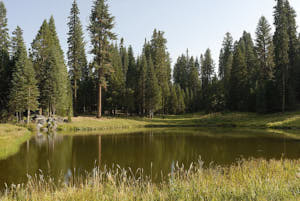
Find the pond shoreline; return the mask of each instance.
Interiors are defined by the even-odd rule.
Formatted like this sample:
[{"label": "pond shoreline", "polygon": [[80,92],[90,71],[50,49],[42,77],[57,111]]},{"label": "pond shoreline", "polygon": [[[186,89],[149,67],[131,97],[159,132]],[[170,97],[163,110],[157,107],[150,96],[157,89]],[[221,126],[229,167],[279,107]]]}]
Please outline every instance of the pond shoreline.
[{"label": "pond shoreline", "polygon": [[[74,117],[72,123],[63,123],[58,126],[58,133],[65,135],[103,134],[110,134],[108,133],[118,134],[134,132],[148,129],[167,128],[238,128],[261,129],[272,129],[280,131],[286,131],[297,132],[300,128],[300,111],[282,114],[282,113],[263,115],[252,113],[236,113],[232,112],[228,113],[222,113],[206,114],[202,113],[182,115],[168,115],[155,117],[154,119],[150,119],[141,117],[129,117],[125,118],[111,117],[105,117],[101,119],[98,119],[94,117]],[[18,152],[20,146],[34,134],[29,131],[35,129],[27,129],[18,125],[0,124],[0,143],[4,144],[7,146],[0,151],[0,159],[4,159]],[[18,135],[11,134],[12,132],[20,130]],[[8,129],[12,130],[9,132],[4,132]],[[6,140],[3,136],[9,136]]]},{"label": "pond shoreline", "polygon": [[7,158],[17,153],[18,152],[21,145],[28,140],[33,136],[33,133],[28,129],[27,128],[14,125],[6,124],[0,124],[0,160],[6,159]]},{"label": "pond shoreline", "polygon": [[189,127],[200,128],[243,128],[266,129],[293,130],[300,130],[300,112],[284,113],[261,115],[253,113],[233,113],[195,114],[173,116],[169,115],[162,116],[151,119],[139,117],[117,118],[107,118],[97,119],[94,117],[75,117],[71,123],[65,123],[58,126],[58,130],[65,132],[69,131],[73,132],[94,131],[99,131],[117,129],[125,129],[148,128],[185,128]]}]

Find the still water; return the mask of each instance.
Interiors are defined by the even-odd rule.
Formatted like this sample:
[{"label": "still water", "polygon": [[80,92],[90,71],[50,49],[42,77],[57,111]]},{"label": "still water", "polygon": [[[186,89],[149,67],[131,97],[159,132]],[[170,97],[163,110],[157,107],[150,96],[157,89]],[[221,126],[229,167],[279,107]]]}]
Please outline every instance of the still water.
[{"label": "still water", "polygon": [[106,166],[109,168],[116,164],[123,168],[130,168],[134,171],[139,168],[143,168],[146,175],[152,175],[153,180],[157,180],[161,179],[161,174],[166,175],[170,172],[175,163],[184,164],[186,168],[193,162],[197,162],[200,157],[206,167],[213,163],[219,165],[226,166],[235,162],[241,158],[261,158],[270,159],[274,158],[278,159],[283,158],[296,159],[300,159],[300,134],[284,135],[273,131],[249,130],[215,129],[185,129],[156,129],[138,133],[115,135],[117,134],[97,136],[96,135],[74,136],[67,136],[57,135],[54,137],[33,138],[22,145],[19,153],[7,159],[0,161],[0,188],[3,189],[6,182],[8,185],[13,184],[23,183],[27,181],[27,175],[33,175],[41,173],[56,179],[63,178],[69,174],[83,174],[87,172],[91,172],[96,165],[102,167]]}]

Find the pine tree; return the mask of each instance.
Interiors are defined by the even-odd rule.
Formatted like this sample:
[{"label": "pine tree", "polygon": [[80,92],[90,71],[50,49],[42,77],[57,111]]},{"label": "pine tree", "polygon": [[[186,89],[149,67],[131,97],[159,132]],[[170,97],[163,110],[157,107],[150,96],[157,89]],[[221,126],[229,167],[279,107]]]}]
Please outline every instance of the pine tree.
[{"label": "pine tree", "polygon": [[162,114],[167,113],[167,99],[169,96],[170,91],[169,90],[169,86],[171,78],[171,66],[169,53],[167,51],[167,46],[166,48],[167,41],[165,37],[164,36],[164,32],[160,31],[157,31],[156,28],[153,32],[152,38],[150,44],[151,50],[151,56],[154,66],[155,73],[157,77],[158,83],[159,84],[162,96],[161,95],[162,100],[160,101],[162,105],[161,104]]},{"label": "pine tree", "polygon": [[181,88],[178,84],[176,88],[177,100],[178,102],[176,112],[177,110],[177,114],[181,114],[185,112],[186,106],[184,100],[185,94],[183,89],[181,89]]},{"label": "pine tree", "polygon": [[175,115],[176,113],[177,115],[178,104],[178,100],[176,91],[176,87],[173,85],[171,85],[169,102],[169,111],[170,113]]},{"label": "pine tree", "polygon": [[[83,69],[85,69],[87,65],[87,61],[85,51],[85,45],[82,27],[79,16],[80,12],[78,8],[76,0],[74,0],[72,6],[70,13],[68,25],[69,26],[68,39],[68,60],[69,72],[72,85],[73,93],[73,102],[74,112],[76,113],[78,109],[79,109],[77,104],[78,100],[78,86],[80,86],[80,81],[84,79],[82,77]],[[88,94],[83,94],[86,95]]]},{"label": "pine tree", "polygon": [[136,107],[136,103],[135,98],[137,94],[138,73],[138,70],[134,55],[133,50],[131,46],[129,46],[128,51],[128,69],[126,75],[126,102],[127,112],[134,113],[132,112],[136,112],[137,108]]},{"label": "pine tree", "polygon": [[278,91],[280,95],[281,103],[281,111],[285,113],[286,107],[286,102],[287,82],[288,78],[289,56],[289,44],[288,25],[288,21],[286,13],[287,13],[286,8],[284,5],[285,0],[277,0],[277,4],[275,7],[274,16],[275,20],[274,23],[275,27],[275,31],[273,40],[274,44],[275,62],[275,72],[277,83],[276,83]]},{"label": "pine tree", "polygon": [[145,98],[146,108],[149,113],[150,117],[151,118],[152,118],[154,113],[161,108],[161,92],[158,84],[158,80],[155,73],[153,63],[151,57],[150,57],[148,62],[147,73],[146,81],[145,86]]},{"label": "pine tree", "polygon": [[108,104],[110,105],[110,109],[113,110],[113,114],[115,115],[117,109],[122,109],[124,105],[125,100],[125,77],[123,73],[122,57],[121,56],[119,52],[118,47],[116,44],[115,46],[111,48],[112,54],[112,63],[113,73],[109,75],[107,79],[108,83],[108,87],[107,94]]},{"label": "pine tree", "polygon": [[51,17],[48,23],[45,19],[37,35],[32,44],[32,48],[31,57],[33,61],[38,80],[38,82],[40,93],[40,103],[44,113],[50,115],[57,114],[62,116],[67,115],[69,108],[72,108],[72,100],[70,84],[66,65],[64,63],[64,58],[63,54],[56,31],[54,19],[55,18]]},{"label": "pine tree", "polygon": [[247,111],[248,107],[247,103],[249,94],[248,79],[247,77],[248,73],[246,59],[245,55],[243,50],[245,49],[245,45],[243,40],[240,40],[239,42],[235,44],[234,52],[233,61],[230,79],[230,88],[229,95],[230,99],[229,101],[230,109],[233,110],[243,111]]},{"label": "pine tree", "polygon": [[296,104],[296,100],[297,78],[298,80],[297,74],[299,67],[297,62],[298,52],[298,40],[297,36],[296,13],[294,9],[291,6],[288,0],[284,2],[284,4],[287,20],[287,29],[289,40],[289,48],[288,53],[289,57],[289,61],[287,85],[287,105],[290,109],[294,109]]},{"label": "pine tree", "polygon": [[139,66],[138,76],[138,80],[137,85],[138,85],[137,90],[137,100],[140,114],[143,115],[145,114],[146,105],[145,100],[146,102],[146,88],[147,70],[148,66],[147,64],[147,60],[145,55],[143,52],[143,54],[139,60],[137,62],[137,66]]},{"label": "pine tree", "polygon": [[225,100],[224,100],[227,107],[228,109],[229,95],[229,83],[231,72],[232,65],[233,59],[233,39],[230,33],[226,33],[225,38],[224,37],[222,48],[220,52],[219,61],[219,77],[221,80],[223,88],[224,89],[220,91],[225,95],[223,95]]},{"label": "pine tree", "polygon": [[211,52],[210,49],[207,49],[204,55],[204,56],[205,57],[201,56],[201,66],[202,92],[202,99],[204,107],[207,111],[208,112],[209,112],[211,95],[212,95],[210,92],[210,88],[212,80],[214,73],[214,63],[211,56]]},{"label": "pine tree", "polygon": [[9,46],[10,46],[8,30],[7,25],[6,9],[4,4],[1,0],[0,3],[0,121],[8,111],[6,109],[8,102],[9,89],[10,81],[12,77],[12,73],[10,65],[9,52]]},{"label": "pine tree", "polygon": [[98,105],[97,118],[101,118],[102,114],[102,98],[101,93],[102,87],[106,88],[106,84],[105,75],[109,74],[111,70],[111,66],[109,46],[109,40],[114,40],[117,36],[111,31],[114,26],[114,19],[109,12],[109,7],[105,0],[95,0],[91,13],[90,18],[90,22],[89,29],[91,38],[91,42],[93,46],[91,53],[94,54],[94,67],[98,74]]},{"label": "pine tree", "polygon": [[257,76],[257,81],[258,79],[256,93],[257,93],[256,98],[256,111],[264,113],[271,110],[270,107],[272,104],[268,95],[268,91],[272,85],[274,76],[274,49],[272,37],[271,32],[271,27],[264,16],[260,18],[256,31],[256,45],[255,49],[258,57],[259,65]]},{"label": "pine tree", "polygon": [[124,45],[124,40],[125,39],[121,38],[120,47],[120,51],[119,49],[120,53],[122,62],[122,66],[123,74],[126,75],[128,70],[129,60],[127,50],[125,46]]},{"label": "pine tree", "polygon": [[37,82],[35,78],[35,73],[31,61],[27,58],[27,54],[26,49],[23,38],[23,33],[20,27],[17,27],[13,34],[14,34],[13,41],[14,46],[13,49],[14,60],[15,65],[13,69],[13,78],[11,82],[10,98],[9,104],[12,112],[20,114],[26,110],[27,110],[27,122],[29,125],[30,119],[30,111],[38,109],[38,103],[37,99],[39,95],[39,92],[37,86]]}]

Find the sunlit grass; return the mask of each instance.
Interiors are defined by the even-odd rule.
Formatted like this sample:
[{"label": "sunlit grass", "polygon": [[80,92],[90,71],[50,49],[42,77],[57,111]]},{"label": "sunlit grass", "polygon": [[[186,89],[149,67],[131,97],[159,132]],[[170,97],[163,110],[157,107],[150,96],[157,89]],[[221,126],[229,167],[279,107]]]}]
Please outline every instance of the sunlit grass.
[{"label": "sunlit grass", "polygon": [[18,185],[6,190],[1,199],[5,201],[16,200],[40,200],[47,201],[58,200],[62,201],[71,200],[120,200],[124,201],[139,200],[183,200],[187,201],[192,200],[253,200],[266,201],[275,200],[298,201],[300,198],[300,160],[274,160],[268,161],[260,159],[255,159],[239,162],[229,167],[217,167],[203,168],[201,162],[197,163],[185,168],[178,165],[174,171],[174,173],[169,175],[167,180],[159,184],[151,182],[151,178],[143,176],[142,171],[135,173],[123,170],[119,168],[112,171],[99,171],[99,169],[95,169],[94,173],[86,178],[76,178],[68,185],[61,183],[57,185],[52,180],[46,179],[37,179],[39,176],[32,178],[27,185]]},{"label": "sunlit grass", "polygon": [[156,127],[190,127],[237,127],[260,128],[287,129],[300,129],[300,112],[280,113],[263,115],[252,113],[231,112],[229,113],[219,113],[207,114],[201,113],[182,115],[171,115],[157,116],[152,119],[138,117],[122,118],[109,118],[97,119],[93,117],[74,117],[72,123],[61,124],[58,128],[62,131],[93,131],[102,130],[143,128]]},{"label": "sunlit grass", "polygon": [[6,124],[0,124],[0,159],[3,159],[8,157],[18,152],[21,145],[23,143],[30,138],[31,134],[31,133],[27,128],[19,127],[14,125]]}]

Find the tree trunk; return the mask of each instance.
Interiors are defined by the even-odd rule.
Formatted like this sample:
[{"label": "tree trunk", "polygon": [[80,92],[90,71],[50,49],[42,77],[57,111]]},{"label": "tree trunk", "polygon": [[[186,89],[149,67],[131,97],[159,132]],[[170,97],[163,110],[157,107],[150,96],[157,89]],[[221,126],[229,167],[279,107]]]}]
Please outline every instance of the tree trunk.
[{"label": "tree trunk", "polygon": [[29,125],[30,119],[30,113],[29,100],[31,95],[31,91],[29,87],[28,92],[28,100],[27,105],[28,103],[27,114],[27,125]]},{"label": "tree trunk", "polygon": [[102,91],[102,87],[101,83],[99,83],[98,88],[98,109],[97,118],[101,118],[102,116],[102,112],[101,114],[102,108],[102,96],[101,91],[102,93],[101,89]]},{"label": "tree trunk", "polygon": [[77,113],[77,81],[75,78],[74,83],[74,107],[73,105],[74,110],[74,114],[76,117]]},{"label": "tree trunk", "polygon": [[30,119],[30,108],[28,106],[27,113],[27,125],[29,125]]},{"label": "tree trunk", "polygon": [[285,96],[286,92],[286,88],[285,77],[285,72],[283,72],[283,76],[282,81],[283,81],[282,85],[283,83],[282,88],[282,94],[283,92],[282,97],[282,111],[284,114],[285,110],[285,100],[286,94]]}]

